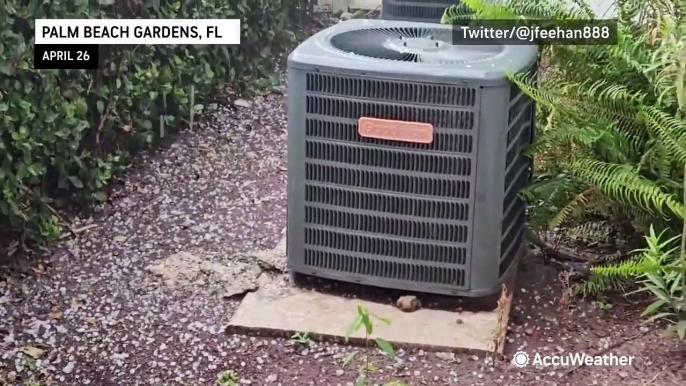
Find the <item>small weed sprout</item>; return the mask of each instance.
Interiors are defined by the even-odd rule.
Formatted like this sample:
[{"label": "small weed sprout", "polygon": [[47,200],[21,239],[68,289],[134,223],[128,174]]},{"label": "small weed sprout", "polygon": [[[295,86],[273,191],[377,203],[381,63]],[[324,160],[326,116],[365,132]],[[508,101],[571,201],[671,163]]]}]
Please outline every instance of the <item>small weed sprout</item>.
[{"label": "small weed sprout", "polygon": [[[346,342],[355,333],[364,327],[364,334],[365,346],[362,361],[355,384],[355,386],[366,386],[370,373],[375,372],[378,368],[370,360],[372,335],[374,330],[374,326],[373,319],[377,320],[390,326],[391,322],[389,319],[372,314],[364,306],[358,305],[355,319],[348,328],[345,336]],[[395,350],[391,344],[382,338],[375,338],[374,341],[378,349],[388,356],[392,358],[396,356]],[[343,367],[347,366],[354,358],[358,353],[354,351],[345,356],[342,363]],[[394,380],[384,384],[384,386],[406,386],[402,382]]]},{"label": "small weed sprout", "polygon": [[220,373],[217,377],[217,386],[237,386],[238,384],[238,376],[235,371],[231,370],[227,370]]},{"label": "small weed sprout", "polygon": [[312,345],[312,341],[309,336],[310,336],[310,332],[305,332],[303,333],[296,333],[292,335],[290,339],[293,343],[308,347]]}]

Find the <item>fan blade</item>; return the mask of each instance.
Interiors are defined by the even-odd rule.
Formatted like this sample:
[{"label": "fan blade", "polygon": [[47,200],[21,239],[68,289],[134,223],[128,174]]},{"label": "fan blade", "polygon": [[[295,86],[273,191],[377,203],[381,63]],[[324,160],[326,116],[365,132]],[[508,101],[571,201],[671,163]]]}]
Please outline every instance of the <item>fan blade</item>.
[{"label": "fan blade", "polygon": [[[339,49],[352,53],[364,56],[394,60],[401,60],[405,53],[400,52],[384,47],[384,43],[389,39],[393,39],[393,35],[390,30],[385,31],[381,34],[379,30],[368,29],[366,30],[351,31],[331,38],[331,44]],[[401,36],[396,33],[397,39]]]}]

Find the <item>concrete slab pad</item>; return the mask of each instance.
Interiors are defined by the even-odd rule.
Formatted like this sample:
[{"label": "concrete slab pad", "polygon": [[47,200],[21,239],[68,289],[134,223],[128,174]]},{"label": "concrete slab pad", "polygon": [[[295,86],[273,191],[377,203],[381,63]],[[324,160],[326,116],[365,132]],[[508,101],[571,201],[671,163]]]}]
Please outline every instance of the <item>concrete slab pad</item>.
[{"label": "concrete slab pad", "polygon": [[[308,332],[316,339],[327,339],[342,342],[348,327],[357,314],[357,306],[362,305],[372,313],[392,320],[391,326],[376,322],[373,337],[381,337],[392,343],[397,347],[414,348],[435,351],[470,352],[502,352],[504,346],[505,332],[512,296],[504,292],[497,309],[491,312],[454,312],[426,309],[422,309],[409,313],[404,312],[391,305],[374,303],[357,299],[350,299],[298,288],[290,287],[276,291],[262,290],[247,294],[232,318],[226,333],[267,336],[278,336],[288,338],[297,332]],[[351,340],[352,344],[360,343],[363,333],[359,332]]]}]

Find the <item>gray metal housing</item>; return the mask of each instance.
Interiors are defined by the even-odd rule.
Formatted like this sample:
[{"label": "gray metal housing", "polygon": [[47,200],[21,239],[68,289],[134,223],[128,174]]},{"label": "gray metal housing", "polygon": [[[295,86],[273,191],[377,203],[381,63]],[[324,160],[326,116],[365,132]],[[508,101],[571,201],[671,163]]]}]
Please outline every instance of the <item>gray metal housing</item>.
[{"label": "gray metal housing", "polygon": [[[489,58],[445,64],[383,60],[347,53],[332,46],[331,39],[344,32],[368,28],[427,28],[428,24],[382,20],[352,20],[335,25],[307,39],[288,58],[288,266],[293,272],[382,287],[459,296],[485,296],[497,292],[521,254],[526,206],[516,193],[530,180],[531,161],[522,151],[533,139],[534,103],[507,80],[506,73],[534,71],[538,48],[531,46],[456,47],[466,53],[474,50],[493,53]],[[434,124],[434,142],[426,144],[371,139],[358,135],[357,120],[364,116]],[[430,28],[451,28],[436,24]]]},{"label": "gray metal housing", "polygon": [[381,15],[384,20],[399,20],[434,23],[439,23],[446,8],[459,3],[455,0],[382,0],[382,11]]}]

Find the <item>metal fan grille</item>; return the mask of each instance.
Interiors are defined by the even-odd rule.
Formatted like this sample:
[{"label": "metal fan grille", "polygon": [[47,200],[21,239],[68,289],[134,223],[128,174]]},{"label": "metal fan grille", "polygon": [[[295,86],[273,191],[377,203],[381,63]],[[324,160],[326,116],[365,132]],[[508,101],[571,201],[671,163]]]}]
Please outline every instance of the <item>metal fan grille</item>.
[{"label": "metal fan grille", "polygon": [[384,19],[393,20],[416,21],[420,22],[439,23],[447,7],[461,3],[456,0],[383,0],[382,5],[382,14]]},{"label": "metal fan grille", "polygon": [[[307,73],[305,92],[304,200],[298,203],[297,210],[304,215],[304,248],[303,267],[338,275],[360,275],[375,281],[386,280],[402,287],[412,283],[424,283],[453,289],[469,287],[470,245],[472,229],[477,134],[475,110],[479,96],[476,88]],[[429,144],[408,143],[361,137],[357,130],[357,119],[362,116],[432,123],[436,127],[435,140]]]},{"label": "metal fan grille", "polygon": [[426,28],[397,28],[368,28],[345,32],[331,37],[330,44],[336,49],[346,53],[369,58],[408,62],[443,64],[455,64],[488,60],[502,51],[502,46],[457,46],[452,44],[452,33],[451,29]]}]

